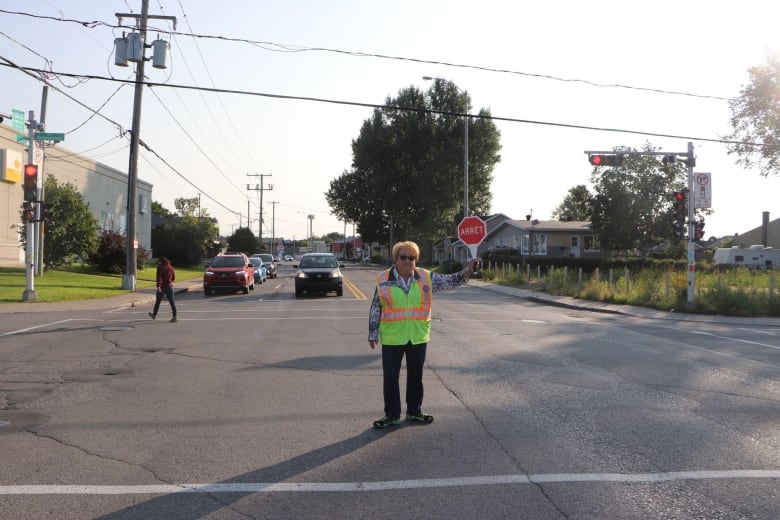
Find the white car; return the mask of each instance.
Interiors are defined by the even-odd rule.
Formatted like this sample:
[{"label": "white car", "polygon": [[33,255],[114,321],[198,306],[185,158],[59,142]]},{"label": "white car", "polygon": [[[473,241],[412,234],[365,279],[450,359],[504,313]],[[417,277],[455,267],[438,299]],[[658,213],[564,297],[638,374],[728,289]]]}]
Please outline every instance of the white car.
[{"label": "white car", "polygon": [[290,262],[294,261],[294,257],[290,255],[285,255],[284,257],[284,261],[286,261]]}]

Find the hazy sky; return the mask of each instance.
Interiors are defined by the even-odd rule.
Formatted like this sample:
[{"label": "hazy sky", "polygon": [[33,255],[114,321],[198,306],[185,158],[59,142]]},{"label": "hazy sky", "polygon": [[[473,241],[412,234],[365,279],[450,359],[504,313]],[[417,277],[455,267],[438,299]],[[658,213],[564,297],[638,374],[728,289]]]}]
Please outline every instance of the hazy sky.
[{"label": "hazy sky", "polygon": [[[470,93],[474,113],[486,106],[497,117],[527,122],[495,121],[501,133],[502,159],[494,171],[492,210],[520,219],[527,214],[546,220],[572,186],[589,183],[591,168],[583,151],[650,144],[670,152],[686,152],[689,140],[695,145],[698,172],[712,172],[713,215],[707,218],[705,236],[722,236],[759,227],[763,210],[780,219],[780,176],[765,178],[739,167],[718,140],[730,132],[728,103],[748,80],[747,69],[763,63],[768,52],[780,52],[780,1],[746,1],[735,3],[700,1],[501,1],[417,0],[375,1],[151,0],[150,14],[177,17],[176,31],[164,20],[151,20],[149,39],[163,38],[171,43],[167,70],[145,66],[148,82],[234,91],[221,93],[158,86],[144,90],[141,139],[166,162],[142,148],[138,178],[154,185],[153,198],[172,210],[174,198],[201,196],[202,207],[218,219],[223,234],[245,224],[249,204],[252,230],[257,233],[261,192],[249,191],[265,173],[263,199],[264,235],[305,238],[311,213],[315,235],[345,229],[332,215],[323,195],[332,180],[351,167],[351,144],[373,109],[334,102],[377,104],[408,86],[430,88],[423,75],[447,78]],[[51,70],[46,131],[67,133],[63,147],[127,171],[129,142],[112,122],[131,128],[133,86],[98,78],[134,79],[134,69],[114,66],[113,41],[121,34],[115,13],[141,13],[141,0],[2,0],[0,8],[0,58],[22,66]],[[40,110],[42,82],[15,69],[0,65],[0,112]],[[80,103],[98,111],[111,121],[95,116]],[[80,80],[55,73],[85,75]],[[647,134],[680,136],[665,139]]]}]

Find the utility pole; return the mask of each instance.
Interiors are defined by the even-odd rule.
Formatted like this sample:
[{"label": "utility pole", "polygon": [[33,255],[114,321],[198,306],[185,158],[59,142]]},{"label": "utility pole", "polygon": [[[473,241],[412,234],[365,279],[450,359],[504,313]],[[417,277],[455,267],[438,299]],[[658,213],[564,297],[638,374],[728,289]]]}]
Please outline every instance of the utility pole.
[{"label": "utility pole", "polygon": [[272,249],[271,254],[275,256],[276,255],[275,250],[275,238],[276,240],[275,233],[275,205],[279,203],[277,201],[273,201],[270,203],[272,206],[272,236],[271,247]]},{"label": "utility pole", "polygon": [[[133,113],[128,173],[127,215],[126,232],[126,268],[123,276],[122,289],[135,292],[137,267],[136,254],[136,229],[138,158],[140,139],[140,125],[144,76],[147,23],[149,18],[172,20],[175,28],[176,18],[169,16],[149,15],[149,0],[142,0],[141,14],[115,13],[121,26],[122,18],[132,18],[136,20],[139,33],[131,33],[133,45],[128,48],[128,40],[124,39],[124,46],[117,44],[116,49],[115,64],[121,66],[127,66],[127,61],[136,61],[136,68]],[[164,59],[158,58],[158,50],[159,46],[155,46],[155,68],[165,68]],[[120,56],[120,48],[124,49],[126,55]]]},{"label": "utility pole", "polygon": [[252,188],[247,183],[247,190],[260,192],[260,207],[259,238],[259,246],[262,251],[262,237],[263,215],[263,192],[273,190],[273,185],[269,183],[268,187],[264,187],[264,178],[273,176],[270,174],[247,174],[248,177],[260,177],[260,184]]},{"label": "utility pole", "polygon": [[316,215],[310,214],[307,217],[309,221],[309,252],[314,252],[313,249],[313,221]]}]

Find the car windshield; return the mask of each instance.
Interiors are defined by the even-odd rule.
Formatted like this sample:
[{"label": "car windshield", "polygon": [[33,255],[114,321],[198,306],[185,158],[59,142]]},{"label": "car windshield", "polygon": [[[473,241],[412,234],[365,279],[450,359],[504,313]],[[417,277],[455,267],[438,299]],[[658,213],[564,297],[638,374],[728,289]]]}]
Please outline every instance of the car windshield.
[{"label": "car windshield", "polygon": [[255,266],[257,267],[261,265],[262,265],[262,261],[258,258],[250,258],[250,262]]},{"label": "car windshield", "polygon": [[262,261],[266,263],[272,263],[273,261],[273,257],[269,254],[264,254],[259,257]]},{"label": "car windshield", "polygon": [[321,257],[304,257],[301,261],[300,268],[337,268],[337,263],[335,257],[329,256],[323,256]]},{"label": "car windshield", "polygon": [[211,267],[244,267],[245,265],[241,257],[217,257],[211,262]]}]

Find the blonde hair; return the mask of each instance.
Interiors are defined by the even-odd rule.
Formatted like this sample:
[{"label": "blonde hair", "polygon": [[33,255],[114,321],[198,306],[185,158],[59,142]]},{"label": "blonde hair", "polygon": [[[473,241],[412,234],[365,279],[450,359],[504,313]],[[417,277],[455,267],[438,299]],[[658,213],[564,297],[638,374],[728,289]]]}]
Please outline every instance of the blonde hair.
[{"label": "blonde hair", "polygon": [[418,246],[415,242],[411,241],[401,241],[403,242],[398,242],[393,246],[392,251],[393,263],[397,262],[399,256],[402,249],[408,249],[412,250],[416,259],[419,260],[420,254],[420,250]]}]

